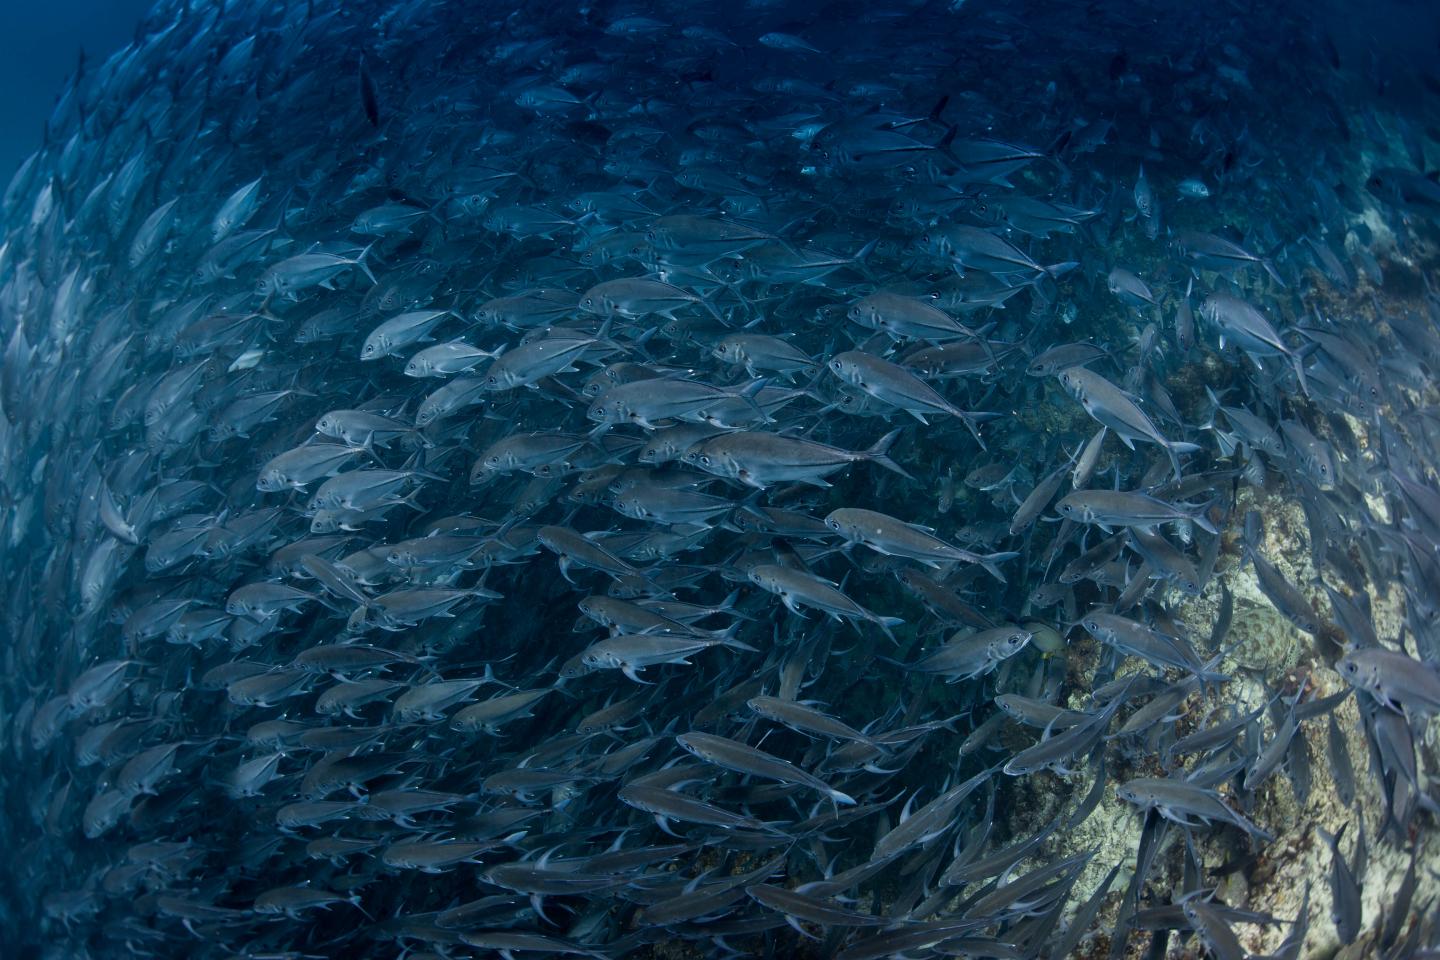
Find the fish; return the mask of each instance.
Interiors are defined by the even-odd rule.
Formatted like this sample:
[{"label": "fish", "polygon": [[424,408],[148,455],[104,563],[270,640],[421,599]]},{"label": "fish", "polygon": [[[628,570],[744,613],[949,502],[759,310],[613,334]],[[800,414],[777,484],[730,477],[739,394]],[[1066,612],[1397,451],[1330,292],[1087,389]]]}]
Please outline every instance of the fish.
[{"label": "fish", "polygon": [[826,366],[838,378],[884,404],[909,413],[923,424],[929,425],[924,415],[944,414],[958,418],[965,424],[980,446],[984,447],[978,428],[979,423],[993,418],[991,414],[960,410],[922,380],[901,367],[883,358],[859,351],[845,351],[830,358]]},{"label": "fish", "polygon": [[1004,625],[967,634],[962,632],[954,635],[949,640],[914,663],[902,665],[908,670],[924,673],[944,675],[956,680],[972,679],[992,671],[1001,663],[1023,650],[1033,638],[1034,634],[1019,627]]},{"label": "fish", "polygon": [[1197,898],[1186,900],[1182,907],[1185,918],[1213,957],[1229,959],[1246,957],[1246,952],[1230,925],[1214,906]]},{"label": "fish", "polygon": [[1353,804],[1356,793],[1356,783],[1349,752],[1342,730],[1332,713],[1327,719],[1327,743],[1330,768],[1337,795],[1344,806],[1348,808]]},{"label": "fish", "polygon": [[838,508],[825,517],[826,526],[852,544],[861,545],[884,555],[906,557],[933,567],[947,560],[978,564],[996,579],[1006,582],[997,564],[1017,556],[1013,552],[984,555],[978,555],[946,543],[927,530],[878,512],[859,508]]},{"label": "fish", "polygon": [[745,431],[726,433],[698,442],[680,457],[686,463],[703,471],[761,489],[776,483],[795,480],[826,488],[825,477],[854,462],[871,462],[903,477],[913,478],[887,455],[900,431],[894,430],[882,437],[864,451],[850,451],[811,441],[775,434]]},{"label": "fish", "polygon": [[802,785],[826,796],[838,805],[855,805],[854,799],[790,763],[765,752],[728,738],[702,732],[692,732],[676,736],[677,742],[688,752],[702,760],[740,773]]},{"label": "fish", "polygon": [[1056,510],[1060,515],[1083,523],[1094,524],[1107,531],[1117,526],[1146,531],[1163,524],[1183,522],[1192,523],[1201,529],[1213,534],[1218,531],[1205,515],[1204,509],[1167,502],[1136,491],[1079,490],[1068,494],[1057,503]]},{"label": "fish", "polygon": [[1092,609],[1082,617],[1081,624],[1096,638],[1120,651],[1141,657],[1155,664],[1183,669],[1208,678],[1205,665],[1191,645],[1182,637],[1164,633],[1144,624],[1101,610]]},{"label": "fish", "polygon": [[1245,549],[1246,559],[1254,566],[1261,590],[1279,612],[1303,631],[1317,636],[1322,626],[1307,598],[1247,542]]},{"label": "fish", "polygon": [[1208,199],[1212,194],[1210,188],[1203,180],[1191,177],[1181,180],[1177,185],[1177,190],[1182,198],[1195,199]]},{"label": "fish", "polygon": [[580,654],[580,661],[591,670],[606,669],[619,669],[628,677],[636,682],[645,683],[638,675],[639,671],[656,664],[673,663],[690,665],[685,658],[712,646],[731,645],[747,649],[755,649],[732,639],[709,639],[694,637],[638,634],[616,636],[593,644]]},{"label": "fish", "polygon": [[1380,703],[1393,710],[1408,708],[1426,715],[1440,714],[1440,671],[1403,653],[1381,647],[1349,649],[1337,662],[1336,667],[1341,676],[1353,686],[1368,693]]},{"label": "fish", "polygon": [[1183,825],[1192,825],[1198,822],[1229,824],[1262,841],[1270,837],[1269,833],[1226,805],[1216,791],[1202,788],[1173,779],[1159,778],[1137,778],[1117,787],[1117,795],[1127,802],[1146,810],[1155,810],[1168,820]]},{"label": "fish", "polygon": [[747,575],[749,580],[762,589],[777,596],[790,612],[800,615],[800,606],[813,607],[836,619],[858,619],[873,623],[889,634],[893,628],[903,623],[902,618],[882,616],[864,608],[842,592],[839,584],[805,572],[774,564],[759,564],[750,568]]},{"label": "fish", "polygon": [[839,720],[820,711],[811,704],[765,696],[756,696],[747,701],[747,705],[759,716],[782,724],[798,732],[831,737],[865,744],[883,752],[889,752],[885,746]]},{"label": "fish", "polygon": [[1317,828],[1317,832],[1331,851],[1331,871],[1330,880],[1333,898],[1331,916],[1342,944],[1348,945],[1354,942],[1360,934],[1363,922],[1361,892],[1359,882],[1339,850],[1339,841],[1348,823],[1342,826],[1337,834],[1332,834],[1322,828]]},{"label": "fish", "polygon": [[1280,355],[1290,361],[1302,391],[1308,391],[1302,351],[1289,347],[1268,320],[1253,304],[1225,293],[1213,293],[1198,307],[1197,316],[1218,328],[1222,350],[1227,337],[1247,353],[1252,359]]},{"label": "fish", "polygon": [[1200,448],[1189,442],[1167,440],[1160,432],[1148,415],[1135,403],[1134,399],[1106,379],[1083,367],[1068,367],[1058,374],[1059,382],[1082,406],[1087,414],[1112,431],[1131,450],[1135,440],[1144,440],[1160,446],[1170,459],[1174,474],[1178,477],[1181,473],[1177,454],[1194,452]]}]

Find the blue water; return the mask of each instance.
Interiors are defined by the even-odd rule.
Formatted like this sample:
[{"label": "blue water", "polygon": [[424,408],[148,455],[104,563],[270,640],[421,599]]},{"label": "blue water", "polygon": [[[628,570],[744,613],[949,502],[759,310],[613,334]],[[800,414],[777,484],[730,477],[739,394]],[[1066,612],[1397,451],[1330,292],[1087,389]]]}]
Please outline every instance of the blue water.
[{"label": "blue water", "polygon": [[92,60],[104,57],[130,40],[140,20],[152,5],[144,0],[57,0],[48,3],[8,2],[0,4],[0,91],[0,170],[7,176],[41,143],[46,119],[63,82],[74,70],[81,49]]}]

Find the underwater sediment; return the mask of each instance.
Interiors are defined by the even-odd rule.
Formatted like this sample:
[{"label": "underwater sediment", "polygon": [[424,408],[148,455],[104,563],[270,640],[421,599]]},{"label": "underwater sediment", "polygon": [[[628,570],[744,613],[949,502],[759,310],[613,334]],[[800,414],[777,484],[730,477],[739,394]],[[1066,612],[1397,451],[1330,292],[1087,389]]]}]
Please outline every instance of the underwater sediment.
[{"label": "underwater sediment", "polygon": [[[161,2],[127,48],[77,71],[0,202],[0,562],[5,588],[0,915],[8,957],[814,956],[819,957],[1432,956],[1439,947],[1435,753],[1440,696],[1436,111],[1435,63],[1346,29],[1326,8],[1025,3],[532,5]],[[1387,13],[1423,48],[1434,14],[1400,5]]]}]

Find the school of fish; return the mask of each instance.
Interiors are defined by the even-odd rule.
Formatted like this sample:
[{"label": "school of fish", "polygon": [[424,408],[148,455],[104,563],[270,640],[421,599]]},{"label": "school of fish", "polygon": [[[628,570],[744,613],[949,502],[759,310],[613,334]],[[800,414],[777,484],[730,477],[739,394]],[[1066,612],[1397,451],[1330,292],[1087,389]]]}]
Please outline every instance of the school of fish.
[{"label": "school of fish", "polygon": [[450,4],[408,0],[161,0],[120,52],[79,66],[0,202],[0,543],[5,643],[0,688],[0,924],[9,958],[628,957],[1022,958],[1440,956],[1437,734],[1440,709],[1440,185],[1440,70],[1373,55],[1286,4],[832,3]]}]

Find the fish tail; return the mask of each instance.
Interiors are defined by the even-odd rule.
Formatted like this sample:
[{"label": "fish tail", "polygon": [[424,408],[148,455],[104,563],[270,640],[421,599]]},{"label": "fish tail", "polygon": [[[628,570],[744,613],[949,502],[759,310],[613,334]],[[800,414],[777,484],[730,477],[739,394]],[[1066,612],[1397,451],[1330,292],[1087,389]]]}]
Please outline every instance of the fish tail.
[{"label": "fish tail", "polygon": [[863,454],[864,458],[884,468],[911,480],[916,479],[888,456],[888,451],[902,430],[898,427],[881,438]]},{"label": "fish tail", "polygon": [[896,639],[893,633],[893,628],[904,623],[903,618],[874,615],[870,618],[882,631],[892,643],[897,643]]},{"label": "fish tail", "polygon": [[976,562],[992,576],[1001,583],[1009,582],[998,566],[998,562],[1008,560],[1019,556],[1019,552],[1002,552],[977,557]]},{"label": "fish tail", "polygon": [[981,434],[978,425],[982,420],[973,413],[968,411],[955,410],[955,414],[963,421],[981,449],[988,451],[988,449]]},{"label": "fish tail", "polygon": [[1218,535],[1218,530],[1205,514],[1211,505],[1208,503],[1193,512],[1190,518],[1194,524],[1212,535]]},{"label": "fish tail", "polygon": [[1271,259],[1266,258],[1259,261],[1262,267],[1269,275],[1281,288],[1285,288],[1287,285],[1276,270]]},{"label": "fish tail", "polygon": [[1309,351],[1287,351],[1288,355],[1291,360],[1293,366],[1302,392],[1308,397],[1310,394],[1304,368],[1304,357]]},{"label": "fish tail", "polygon": [[1177,452],[1171,443],[1164,443],[1163,447],[1171,463],[1174,475],[1177,479],[1182,476],[1182,469],[1179,461]]},{"label": "fish tail", "polygon": [[359,266],[373,285],[377,283],[376,279],[368,264],[365,261],[367,256],[371,251],[377,241],[373,241],[365,247],[355,259],[355,265]]}]

